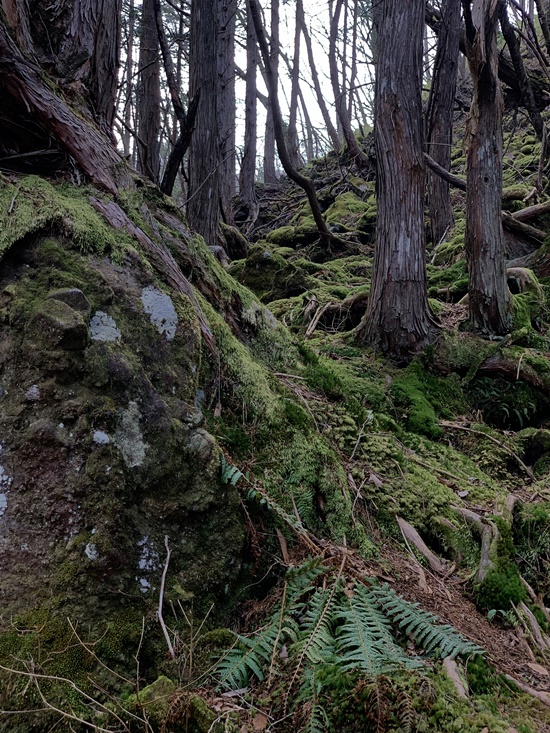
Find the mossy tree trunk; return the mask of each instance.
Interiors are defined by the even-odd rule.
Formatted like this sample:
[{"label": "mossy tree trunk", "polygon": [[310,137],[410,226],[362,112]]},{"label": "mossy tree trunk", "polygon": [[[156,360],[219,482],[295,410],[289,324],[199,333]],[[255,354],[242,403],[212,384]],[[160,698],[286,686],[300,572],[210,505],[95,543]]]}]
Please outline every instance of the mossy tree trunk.
[{"label": "mossy tree trunk", "polygon": [[423,0],[383,0],[373,6],[378,42],[375,96],[375,140],[378,170],[377,181],[378,211],[374,267],[369,304],[364,322],[359,327],[358,334],[368,343],[400,359],[406,359],[429,343],[436,332],[434,320],[428,308],[425,259],[424,207],[425,171],[422,146],[422,104],[421,100],[424,6]]},{"label": "mossy tree trunk", "polygon": [[511,300],[506,281],[506,268],[501,214],[502,202],[502,161],[503,149],[502,116],[503,103],[498,73],[497,27],[502,5],[501,1],[487,0],[472,3],[468,0],[463,0],[467,37],[467,53],[473,84],[474,92],[468,125],[469,147],[467,161],[466,246],[469,275],[469,302],[470,322],[473,329],[485,335],[503,335],[509,332],[511,325]]}]

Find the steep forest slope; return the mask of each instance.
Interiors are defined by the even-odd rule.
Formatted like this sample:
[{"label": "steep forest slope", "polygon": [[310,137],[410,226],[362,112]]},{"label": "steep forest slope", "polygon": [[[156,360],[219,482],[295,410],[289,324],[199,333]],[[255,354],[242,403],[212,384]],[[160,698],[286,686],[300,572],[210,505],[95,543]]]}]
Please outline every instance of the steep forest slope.
[{"label": "steep forest slope", "polygon": [[[455,194],[456,229],[429,253],[430,306],[443,325],[438,343],[407,366],[394,365],[355,339],[368,296],[376,215],[373,176],[332,155],[311,165],[326,219],[337,238],[332,253],[321,248],[304,197],[289,183],[260,191],[260,216],[246,242],[237,230],[226,229],[229,250],[237,242],[246,256],[224,265],[187,226],[173,203],[146,184],[120,194],[117,201],[88,187],[26,175],[3,176],[0,194],[0,442],[0,535],[1,539],[0,728],[7,731],[52,730],[359,730],[418,731],[550,731],[550,616],[550,460],[547,283],[519,263],[509,270],[516,319],[513,334],[501,341],[485,341],[464,330],[466,281],[462,192]],[[506,197],[518,209],[537,174],[540,145],[521,131],[508,130]],[[545,245],[510,234],[510,259],[536,256],[544,263]],[[460,176],[464,162],[458,146],[453,155],[454,172]]]}]

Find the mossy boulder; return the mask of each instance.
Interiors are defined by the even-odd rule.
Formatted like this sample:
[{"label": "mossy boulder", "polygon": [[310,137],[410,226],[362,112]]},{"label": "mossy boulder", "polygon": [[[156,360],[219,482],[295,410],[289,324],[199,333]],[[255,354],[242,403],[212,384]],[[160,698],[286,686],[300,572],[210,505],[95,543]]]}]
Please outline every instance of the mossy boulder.
[{"label": "mossy boulder", "polygon": [[292,262],[287,261],[268,246],[263,246],[261,243],[252,247],[247,258],[235,268],[230,270],[238,279],[242,283],[251,289],[259,298],[265,302],[291,297],[302,294],[312,287],[314,280],[301,268]]},{"label": "mossy boulder", "polygon": [[[55,235],[13,250],[0,280],[3,314],[0,324],[1,353],[0,474],[1,599],[6,614],[18,614],[41,604],[76,619],[90,616],[106,620],[131,598],[138,606],[153,600],[158,591],[167,535],[172,553],[168,589],[174,582],[195,596],[198,610],[217,600],[221,609],[232,581],[237,577],[243,536],[237,495],[233,488],[220,485],[220,450],[214,437],[205,429],[201,378],[205,379],[200,330],[192,301],[159,281],[145,258],[130,249],[122,265],[79,252],[71,240]],[[98,313],[103,315],[104,329],[92,327]]]}]

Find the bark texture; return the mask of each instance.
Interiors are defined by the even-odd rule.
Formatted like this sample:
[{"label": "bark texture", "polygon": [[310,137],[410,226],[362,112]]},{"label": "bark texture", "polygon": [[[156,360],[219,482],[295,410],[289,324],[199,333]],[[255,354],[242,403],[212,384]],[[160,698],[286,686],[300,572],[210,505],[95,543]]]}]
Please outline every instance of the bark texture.
[{"label": "bark texture", "polygon": [[[426,130],[427,152],[436,163],[446,170],[450,170],[453,115],[457,79],[461,10],[460,0],[446,0],[442,13],[443,18],[434,65],[434,73],[426,118]],[[436,245],[442,240],[446,232],[454,226],[454,218],[449,184],[439,176],[428,173],[428,197],[432,240]]]},{"label": "bark texture", "polygon": [[160,162],[160,105],[161,101],[160,92],[160,54],[155,15],[155,9],[154,0],[143,0],[142,9],[139,66],[139,80],[136,111],[137,125],[138,170],[157,184],[159,180]]},{"label": "bark texture", "polygon": [[216,245],[220,202],[220,155],[218,141],[218,106],[217,101],[218,83],[218,45],[217,12],[218,0],[214,4],[209,0],[195,0],[192,4],[190,26],[190,97],[200,95],[196,119],[196,125],[189,150],[189,192],[187,212],[190,226],[203,236],[208,245]]},{"label": "bark texture", "polygon": [[245,104],[245,129],[243,159],[240,174],[240,197],[245,209],[245,213],[249,222],[255,221],[258,207],[255,189],[256,160],[257,152],[257,71],[259,59],[254,26],[249,7],[247,6],[246,24],[247,30],[247,58]]},{"label": "bark texture", "polygon": [[469,147],[467,161],[466,245],[469,275],[469,298],[470,324],[473,329],[485,335],[503,335],[509,332],[511,324],[510,311],[510,295],[507,287],[504,243],[501,217],[502,195],[502,159],[503,149],[502,126],[502,97],[498,75],[497,25],[501,9],[501,1],[487,0],[471,3],[463,0],[467,35],[467,52],[474,90],[468,128]]},{"label": "bark texture", "polygon": [[375,96],[375,143],[378,167],[377,186],[378,211],[374,267],[369,304],[364,322],[359,327],[358,334],[368,343],[399,359],[406,359],[430,342],[435,333],[435,324],[428,308],[426,282],[424,216],[424,196],[425,170],[422,147],[422,107],[421,98],[424,4],[423,0],[383,0],[374,6],[378,45]]},{"label": "bark texture", "polygon": [[235,128],[235,72],[234,68],[235,26],[235,21],[237,6],[237,0],[218,0],[218,82],[219,86],[217,104],[218,130],[220,153],[220,202],[221,216],[226,223],[231,224],[233,219],[232,212],[232,199],[235,193],[236,185]]},{"label": "bark texture", "polygon": [[[24,58],[12,39],[4,23],[0,22],[0,117],[17,121],[18,156],[26,155],[26,145],[32,146],[31,152],[36,152],[36,143],[42,139],[72,156],[84,174],[99,188],[115,194],[120,183],[120,176],[124,175],[120,157],[115,150],[103,136],[72,111],[50,88],[44,81],[39,67],[33,65]],[[0,148],[6,152],[5,146],[15,144],[15,139],[3,137]],[[27,136],[26,125],[33,132]]]},{"label": "bark texture", "polygon": [[86,103],[79,111],[90,114],[103,131],[111,134],[115,113],[116,89],[120,47],[120,22],[121,0],[59,0],[54,3],[45,3],[40,0],[2,0],[2,8],[19,47],[24,53],[32,56],[48,69],[49,73],[76,97],[81,94]]}]

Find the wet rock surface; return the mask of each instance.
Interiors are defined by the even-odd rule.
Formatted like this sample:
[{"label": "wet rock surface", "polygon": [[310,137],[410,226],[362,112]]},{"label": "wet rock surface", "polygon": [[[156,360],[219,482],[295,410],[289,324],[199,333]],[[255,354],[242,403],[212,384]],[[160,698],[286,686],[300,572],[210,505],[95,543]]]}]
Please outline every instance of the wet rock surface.
[{"label": "wet rock surface", "polygon": [[22,253],[0,272],[0,381],[2,388],[0,419],[0,601],[3,614],[15,614],[46,603],[74,617],[86,615],[92,603],[96,617],[158,593],[165,553],[164,538],[168,536],[172,552],[171,569],[180,587],[195,595],[198,609],[225,595],[232,579],[237,577],[243,536],[236,492],[219,482],[221,452],[214,438],[202,426],[204,418],[193,402],[200,386],[201,343],[199,331],[184,296],[169,296],[153,284],[149,267],[135,256],[123,266],[74,253],[68,244],[45,239]]}]

